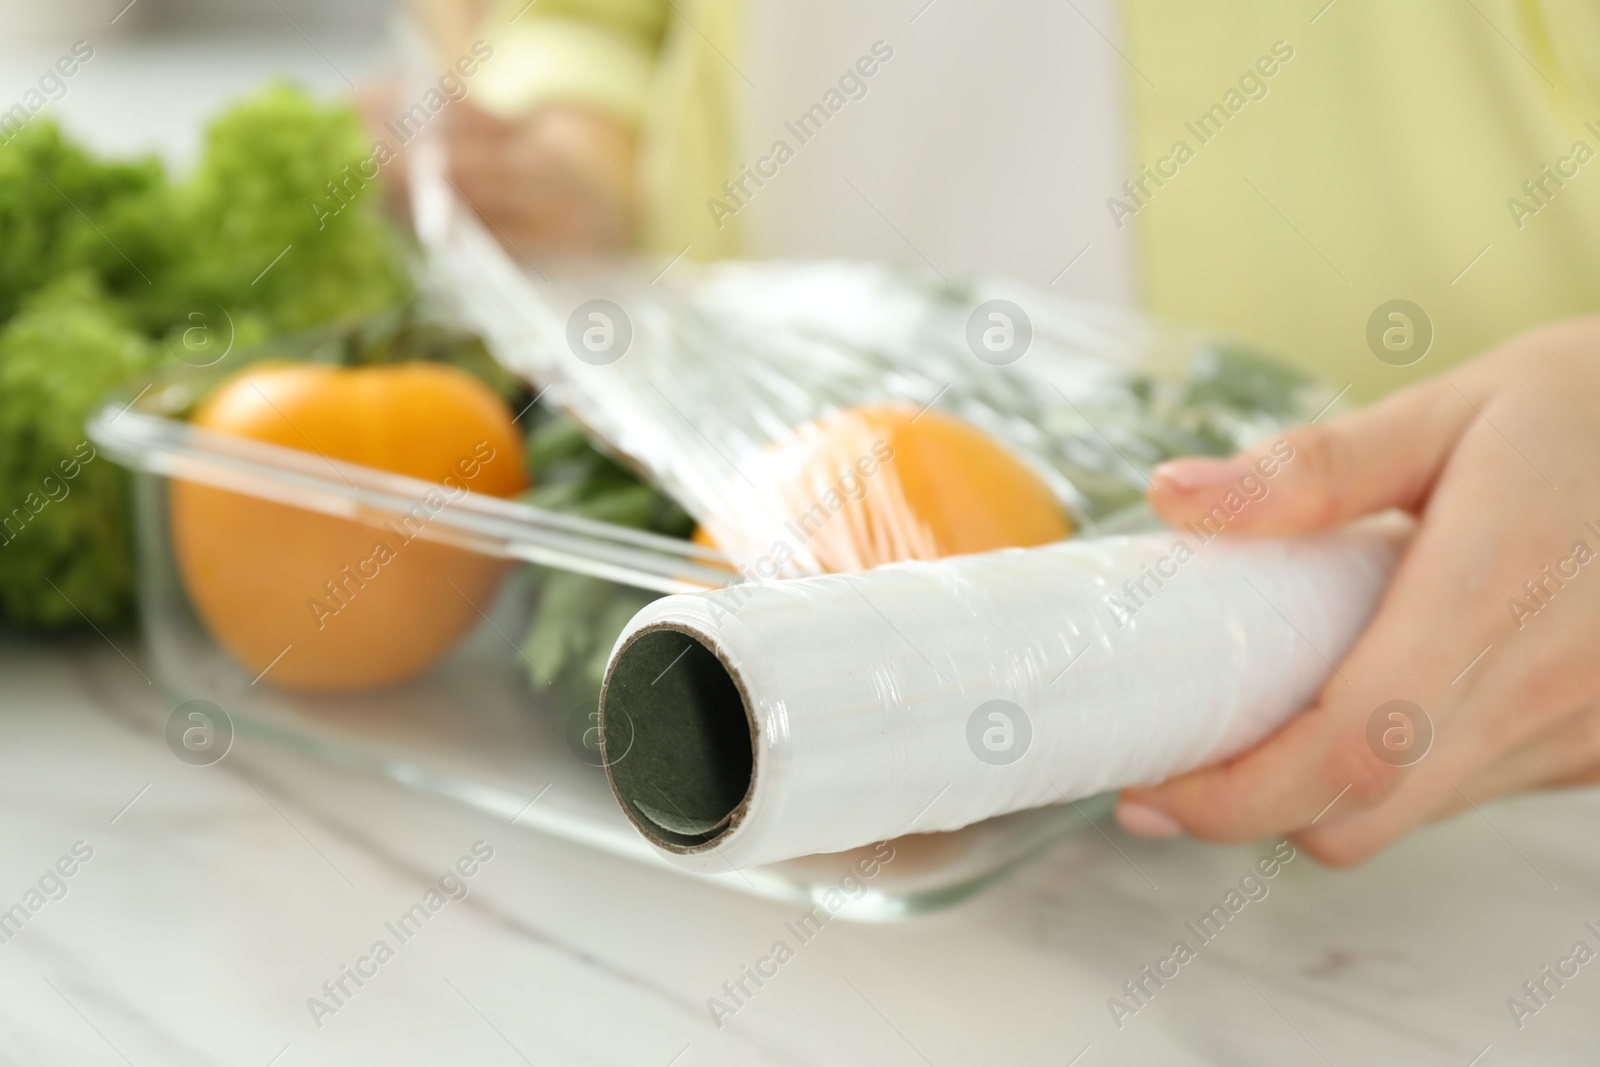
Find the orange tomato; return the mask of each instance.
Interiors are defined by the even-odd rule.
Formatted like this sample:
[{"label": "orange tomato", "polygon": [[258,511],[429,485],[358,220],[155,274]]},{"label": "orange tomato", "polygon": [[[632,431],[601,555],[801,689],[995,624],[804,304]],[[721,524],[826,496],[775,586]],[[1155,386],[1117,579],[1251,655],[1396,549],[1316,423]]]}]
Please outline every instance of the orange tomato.
[{"label": "orange tomato", "polygon": [[[776,495],[791,538],[800,540],[826,572],[850,572],[904,560],[921,560],[1047,543],[1072,535],[1072,525],[1050,488],[1018,459],[984,432],[946,413],[895,405],[877,405],[839,411],[801,429],[792,439],[768,450],[748,473],[759,487]],[[696,529],[695,542],[710,545],[709,535]]]},{"label": "orange tomato", "polygon": [[173,553],[191,602],[215,639],[249,672],[284,687],[309,691],[337,691],[383,686],[417,675],[438,660],[476,621],[508,564],[421,536],[440,512],[469,492],[509,497],[527,486],[520,437],[503,403],[477,379],[448,365],[421,362],[346,369],[317,364],[263,364],[225,380],[200,406],[191,420],[196,426],[440,483],[405,515],[375,526],[177,479],[169,487]]}]

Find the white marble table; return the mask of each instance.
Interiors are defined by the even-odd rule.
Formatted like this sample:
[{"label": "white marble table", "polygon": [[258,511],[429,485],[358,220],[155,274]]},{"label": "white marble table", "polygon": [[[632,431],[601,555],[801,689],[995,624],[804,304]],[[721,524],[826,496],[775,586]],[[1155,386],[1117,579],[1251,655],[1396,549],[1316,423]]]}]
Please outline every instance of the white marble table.
[{"label": "white marble table", "polygon": [[[1268,848],[1145,843],[1111,830],[1077,839],[968,903],[936,916],[878,927],[831,922],[717,1028],[706,1002],[767,951],[801,909],[757,900],[543,837],[535,832],[313,763],[243,737],[217,766],[192,768],[127,715],[128,701],[160,700],[120,654],[95,637],[70,645],[0,642],[0,910],[20,901],[81,840],[94,855],[45,887],[54,893],[0,949],[0,1064],[182,1065],[440,1064],[936,1064],[1408,1064],[1593,1064],[1600,1055],[1600,962],[1581,968],[1519,1032],[1505,1002],[1581,939],[1600,949],[1600,853],[1600,793],[1576,793],[1495,804],[1422,834],[1356,872],[1332,873],[1299,856],[1206,945],[1188,930]],[[479,840],[495,850],[467,882],[469,896],[444,906],[402,945],[385,928]],[[1182,938],[1196,955],[1118,1029],[1106,1002]],[[399,947],[337,1007],[314,1020],[306,1001],[381,938]]]}]

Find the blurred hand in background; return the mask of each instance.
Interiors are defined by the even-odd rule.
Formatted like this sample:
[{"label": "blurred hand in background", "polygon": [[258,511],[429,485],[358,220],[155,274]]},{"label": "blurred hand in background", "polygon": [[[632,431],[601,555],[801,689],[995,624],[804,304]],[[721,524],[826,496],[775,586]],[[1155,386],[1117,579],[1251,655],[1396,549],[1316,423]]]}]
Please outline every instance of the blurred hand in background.
[{"label": "blurred hand in background", "polygon": [[[437,133],[448,159],[447,177],[458,193],[490,226],[504,242],[525,253],[592,254],[623,251],[632,244],[636,229],[634,198],[635,138],[633,130],[610,116],[582,106],[552,103],[522,116],[503,120],[466,99],[449,103],[437,116]],[[394,141],[383,127],[405,109],[404,82],[397,80],[366,87],[357,98],[360,112],[373,137]],[[398,214],[409,215],[408,158],[405,148],[386,169],[388,197]]]},{"label": "blurred hand in background", "polygon": [[[411,23],[428,49],[447,103],[427,120],[429,135],[439,139],[447,157],[447,176],[459,196],[476,210],[503,242],[526,254],[590,255],[620,252],[636,245],[640,226],[636,184],[638,130],[670,10],[661,0],[409,0]],[[415,106],[419,82],[399,77],[363,89],[357,103],[370,132],[401,152],[386,168],[391,201],[401,215],[409,215],[406,153],[388,126]],[[430,69],[409,72],[425,82],[437,75]]]}]

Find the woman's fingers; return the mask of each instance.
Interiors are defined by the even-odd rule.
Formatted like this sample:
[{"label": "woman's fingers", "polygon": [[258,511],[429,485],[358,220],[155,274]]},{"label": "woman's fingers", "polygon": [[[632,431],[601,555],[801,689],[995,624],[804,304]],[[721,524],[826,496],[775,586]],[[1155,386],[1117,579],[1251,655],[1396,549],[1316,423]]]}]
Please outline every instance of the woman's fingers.
[{"label": "woman's fingers", "polygon": [[[1174,819],[1187,833],[1210,841],[1235,842],[1299,830],[1316,822],[1336,800],[1345,810],[1375,805],[1397,787],[1406,772],[1402,765],[1382,758],[1369,741],[1369,723],[1380,707],[1395,699],[1430,708],[1428,714],[1439,718],[1441,704],[1447,700],[1450,680],[1460,668],[1444,648],[1472,641],[1439,633],[1422,648],[1412,648],[1411,637],[1433,624],[1428,607],[1432,598],[1398,596],[1392,589],[1386,606],[1325,685],[1315,705],[1287,722],[1278,732],[1230,762],[1185,774],[1154,788],[1125,791],[1122,803],[1152,808]],[[1139,832],[1125,812],[1122,822],[1133,832]],[[1379,733],[1399,725],[1384,719]],[[1425,576],[1408,580],[1416,586]]]},{"label": "woman's fingers", "polygon": [[1154,788],[1125,790],[1118,803],[1117,820],[1131,833],[1148,834],[1152,826],[1172,828],[1151,836],[1168,836],[1177,831],[1212,842],[1233,843],[1291,832],[1312,824],[1336,801],[1370,805],[1393,788],[1402,771],[1374,758],[1354,729],[1349,729],[1336,708],[1320,705],[1292,719],[1275,735],[1230,762],[1184,774]]},{"label": "woman's fingers", "polygon": [[533,251],[593,252],[618,250],[632,241],[635,151],[633,132],[614,120],[581,107],[552,105],[514,122],[505,122],[462,106],[463,121],[451,129],[450,147],[453,182],[511,245]]},{"label": "woman's fingers", "polygon": [[1393,507],[1416,510],[1429,492],[1456,442],[1474,417],[1474,408],[1446,382],[1432,381],[1407,390],[1326,424],[1302,426],[1256,448],[1227,459],[1197,457],[1173,460],[1153,471],[1149,499],[1156,512],[1167,524],[1203,523],[1213,532],[1288,534],[1308,532]]},{"label": "woman's fingers", "polygon": [[[1600,396],[1600,319],[1567,322],[1524,336],[1460,371],[1325,426],[1295,431],[1279,442],[1230,461],[1178,461],[1159,470],[1150,497],[1159,514],[1171,523],[1214,523],[1224,532],[1288,534],[1309,531],[1391,506],[1412,509],[1422,520],[1372,623],[1337,668],[1314,707],[1232,762],[1124,795],[1118,818],[1132,831],[1164,836],[1176,830],[1218,842],[1294,833],[1314,855],[1334,865],[1358,862],[1413,829],[1504,793],[1600,781],[1600,663],[1592,651],[1600,620],[1600,440],[1592,415]],[[1387,738],[1430,736],[1425,754],[1391,750]]]},{"label": "woman's fingers", "polygon": [[1484,804],[1497,797],[1541,789],[1564,788],[1590,784],[1600,779],[1600,706],[1590,704],[1508,749],[1495,749],[1493,742],[1452,746],[1444,738],[1392,795],[1372,809],[1341,816],[1337,811],[1294,839],[1321,861],[1338,867],[1362,861],[1425,824]]},{"label": "woman's fingers", "polygon": [[[1517,693],[1547,712],[1572,707],[1581,688],[1532,694],[1528,680],[1539,678],[1539,665],[1567,661],[1571,650],[1559,635],[1582,630],[1582,619],[1565,617],[1581,605],[1576,597],[1547,611],[1548,632],[1541,640],[1512,642],[1513,621],[1504,604],[1545,561],[1567,550],[1561,499],[1493,429],[1479,423],[1454,442],[1454,453],[1375,617],[1325,685],[1316,704],[1252,750],[1226,764],[1182,776],[1153,789],[1128,791],[1124,802],[1156,809],[1175,820],[1189,833],[1208,840],[1239,841],[1300,830],[1329,818],[1379,806],[1416,773],[1385,748],[1385,738],[1410,726],[1444,737],[1463,710],[1494,706],[1493,692]],[[1487,746],[1508,747],[1549,721],[1499,717],[1484,729]],[[1503,651],[1476,665],[1477,676],[1466,675],[1476,656],[1498,643]],[[1492,669],[1496,682],[1486,687],[1479,682]],[[1486,509],[1487,498],[1501,503]]]}]

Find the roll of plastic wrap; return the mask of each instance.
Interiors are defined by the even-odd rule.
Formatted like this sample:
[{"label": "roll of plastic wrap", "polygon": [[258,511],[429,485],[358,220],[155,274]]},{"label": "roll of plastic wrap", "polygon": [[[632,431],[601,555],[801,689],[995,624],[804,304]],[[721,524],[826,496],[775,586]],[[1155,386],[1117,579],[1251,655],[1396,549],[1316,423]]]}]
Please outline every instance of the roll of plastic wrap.
[{"label": "roll of plastic wrap", "polygon": [[1376,609],[1409,526],[1388,517],[1305,539],[1211,539],[1195,528],[888,566],[857,575],[825,575],[664,597],[636,614],[613,649],[602,699],[602,743],[612,788],[635,826],[678,865],[716,871],[847,849],[913,832],[952,830],[992,816],[1160,780],[1236,754],[1262,738],[1311,701]]}]

